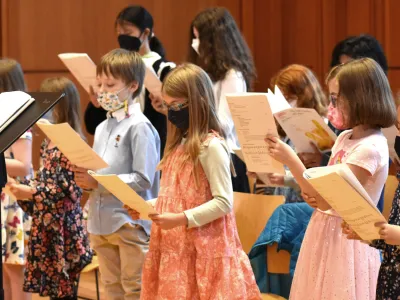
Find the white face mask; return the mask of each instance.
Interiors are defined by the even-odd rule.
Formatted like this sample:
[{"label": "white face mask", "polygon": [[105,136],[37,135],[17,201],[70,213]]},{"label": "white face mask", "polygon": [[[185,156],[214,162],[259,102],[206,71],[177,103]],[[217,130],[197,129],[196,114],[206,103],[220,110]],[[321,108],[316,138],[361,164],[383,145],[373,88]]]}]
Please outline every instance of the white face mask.
[{"label": "white face mask", "polygon": [[199,46],[200,42],[199,39],[195,38],[192,40],[192,45],[191,45],[194,50],[195,50],[198,55],[199,53]]}]

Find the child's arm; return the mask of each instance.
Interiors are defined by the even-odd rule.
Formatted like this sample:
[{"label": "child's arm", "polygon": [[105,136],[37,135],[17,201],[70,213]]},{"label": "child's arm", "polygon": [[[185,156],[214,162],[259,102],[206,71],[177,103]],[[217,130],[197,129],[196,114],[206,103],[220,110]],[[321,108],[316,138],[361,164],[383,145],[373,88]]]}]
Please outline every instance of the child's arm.
[{"label": "child's arm", "polygon": [[188,228],[199,227],[211,222],[231,212],[233,205],[233,193],[230,168],[230,153],[219,140],[213,139],[208,146],[201,152],[199,159],[209,182],[213,199],[195,208],[184,211],[184,213],[188,220]]},{"label": "child's arm", "polygon": [[9,176],[14,178],[19,177],[23,178],[29,174],[31,170],[32,156],[32,143],[31,139],[25,138],[19,138],[12,146],[12,151],[15,158],[6,158],[6,164],[7,172]]},{"label": "child's arm", "polygon": [[129,185],[134,191],[139,192],[144,191],[151,188],[153,184],[154,176],[157,170],[157,166],[159,162],[159,150],[156,146],[156,137],[155,132],[152,131],[150,127],[151,125],[143,122],[136,125],[136,126],[132,132],[131,147],[133,160],[132,163],[132,173],[126,174],[118,174],[119,178]]}]

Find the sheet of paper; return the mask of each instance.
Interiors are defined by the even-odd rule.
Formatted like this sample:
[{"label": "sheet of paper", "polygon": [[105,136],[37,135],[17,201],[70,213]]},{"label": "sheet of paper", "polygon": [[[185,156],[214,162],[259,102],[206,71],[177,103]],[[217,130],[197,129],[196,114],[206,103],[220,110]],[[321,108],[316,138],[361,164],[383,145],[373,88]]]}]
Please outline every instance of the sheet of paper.
[{"label": "sheet of paper", "polygon": [[388,143],[389,153],[390,157],[392,161],[396,160],[399,162],[400,162],[399,158],[396,152],[394,147],[395,145],[395,139],[399,132],[396,126],[392,126],[388,128],[384,128],[383,127],[382,132],[386,138]]},{"label": "sheet of paper", "polygon": [[337,137],[333,131],[329,127],[324,120],[314,109],[302,108],[291,108],[279,112],[274,115],[279,124],[293,143],[298,153],[315,152],[310,143],[315,145],[321,151],[330,151],[334,144]]},{"label": "sheet of paper", "polygon": [[57,55],[69,70],[72,74],[87,92],[90,93],[89,85],[95,87],[96,79],[96,66],[94,63],[86,53],[65,53]]},{"label": "sheet of paper", "polygon": [[73,164],[82,168],[96,170],[108,167],[108,164],[92,149],[68,123],[55,124],[53,125],[43,121],[35,123],[43,132],[60,150],[71,162]]},{"label": "sheet of paper", "polygon": [[268,147],[264,140],[267,134],[278,136],[275,121],[268,103],[267,94],[253,93],[248,93],[244,94],[227,94],[226,96],[243,154],[244,160],[249,171],[259,173],[272,173],[285,174],[283,165],[272,158],[268,152]]},{"label": "sheet of paper", "polygon": [[311,169],[304,172],[309,176],[305,176],[314,188],[351,227],[363,240],[368,240],[379,239],[379,228],[375,227],[375,223],[380,222],[386,222],[386,220],[372,202],[368,194],[352,173],[345,169],[345,165],[338,165],[338,167],[333,169],[329,167],[321,168],[314,168],[319,170],[315,170]]},{"label": "sheet of paper", "polygon": [[146,64],[146,71],[144,81],[144,85],[147,90],[152,94],[156,96],[161,97],[161,92],[162,84],[158,77],[154,71],[152,66],[147,66]]},{"label": "sheet of paper", "polygon": [[0,103],[1,107],[0,114],[0,133],[25,110],[30,105],[35,101],[30,95],[24,92],[20,91],[16,91],[12,92],[4,92],[0,94]]},{"label": "sheet of paper", "polygon": [[140,213],[140,219],[151,220],[148,216],[150,214],[157,214],[154,208],[136,193],[130,186],[125,183],[116,175],[99,175],[92,171],[88,171],[89,175],[90,175],[96,180],[106,189],[111,193],[123,203],[133,209]]}]

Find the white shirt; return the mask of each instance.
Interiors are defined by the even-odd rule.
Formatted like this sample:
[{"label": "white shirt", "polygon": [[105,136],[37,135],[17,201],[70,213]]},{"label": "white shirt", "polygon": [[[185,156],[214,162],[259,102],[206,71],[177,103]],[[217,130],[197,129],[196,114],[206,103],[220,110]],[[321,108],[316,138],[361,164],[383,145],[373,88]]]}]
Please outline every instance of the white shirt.
[{"label": "white shirt", "polygon": [[247,88],[245,80],[241,72],[232,69],[227,72],[226,77],[222,80],[215,83],[213,88],[216,101],[218,117],[227,136],[226,140],[231,153],[235,150],[240,149],[240,145],[238,139],[234,125],[229,107],[226,98],[226,94],[233,93],[243,93],[247,92]]}]

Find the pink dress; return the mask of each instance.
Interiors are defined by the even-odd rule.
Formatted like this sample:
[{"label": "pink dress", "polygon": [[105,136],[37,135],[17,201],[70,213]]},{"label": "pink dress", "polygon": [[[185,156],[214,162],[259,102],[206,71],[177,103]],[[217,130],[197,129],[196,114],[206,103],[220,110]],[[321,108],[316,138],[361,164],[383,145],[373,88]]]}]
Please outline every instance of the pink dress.
[{"label": "pink dress", "polygon": [[[261,299],[260,293],[255,281],[248,257],[243,250],[238,235],[234,215],[231,213],[203,226],[195,228],[177,227],[170,230],[162,230],[157,226],[153,224],[151,233],[150,248],[145,260],[143,269],[141,299],[146,300],[216,300],[220,299],[239,300]],[[201,167],[198,186],[196,187],[193,171],[193,163],[183,161],[184,148],[180,144],[164,165],[159,195],[156,205],[156,210],[161,213],[169,212],[174,213],[180,213],[186,210],[197,207],[213,198],[207,178],[203,169]],[[218,138],[211,135],[204,144],[206,148],[211,138]]]},{"label": "pink dress", "polygon": [[[341,225],[342,220],[333,210],[325,211],[316,210],[310,221],[303,241],[296,268],[290,295],[290,300],[370,300],[375,299],[377,280],[380,264],[379,251],[359,241],[349,240],[342,233]],[[366,170],[372,175],[364,187],[376,205],[377,204],[388,174],[388,166],[389,156],[386,138],[380,133],[376,131],[364,138],[356,140],[351,140],[352,131],[345,131],[338,138],[332,150],[332,154],[329,165],[344,163],[358,166]]]}]

